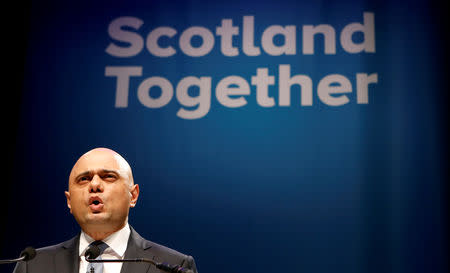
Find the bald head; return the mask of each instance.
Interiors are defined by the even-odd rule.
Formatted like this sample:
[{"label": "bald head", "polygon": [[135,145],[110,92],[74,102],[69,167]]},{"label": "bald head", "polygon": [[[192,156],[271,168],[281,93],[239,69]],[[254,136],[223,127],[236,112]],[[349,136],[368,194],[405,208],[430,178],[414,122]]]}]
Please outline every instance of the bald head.
[{"label": "bald head", "polygon": [[129,185],[132,186],[134,183],[134,181],[131,168],[127,161],[119,154],[113,150],[106,148],[96,148],[87,152],[80,157],[75,164],[72,169],[69,178],[69,184],[75,177],[81,173],[90,171],[96,169],[102,169],[107,170],[112,167],[129,181]]},{"label": "bald head", "polygon": [[132,173],[130,166],[125,159],[116,152],[110,149],[104,148],[96,148],[84,154],[79,158],[73,167],[70,174],[68,191],[65,192],[68,207],[83,231],[96,240],[101,240],[116,231],[125,226],[128,220],[129,209],[135,207],[139,194],[139,185],[134,184]]}]

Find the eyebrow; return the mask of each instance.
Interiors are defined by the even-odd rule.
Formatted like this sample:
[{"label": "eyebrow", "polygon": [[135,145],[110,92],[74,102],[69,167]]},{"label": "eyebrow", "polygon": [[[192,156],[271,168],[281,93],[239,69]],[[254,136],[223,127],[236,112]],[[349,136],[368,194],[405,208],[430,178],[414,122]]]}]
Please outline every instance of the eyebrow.
[{"label": "eyebrow", "polygon": [[118,171],[116,170],[105,169],[101,169],[99,170],[91,170],[85,171],[79,174],[75,177],[75,181],[76,181],[81,177],[88,175],[93,175],[95,173],[113,173],[117,175],[122,177]]}]

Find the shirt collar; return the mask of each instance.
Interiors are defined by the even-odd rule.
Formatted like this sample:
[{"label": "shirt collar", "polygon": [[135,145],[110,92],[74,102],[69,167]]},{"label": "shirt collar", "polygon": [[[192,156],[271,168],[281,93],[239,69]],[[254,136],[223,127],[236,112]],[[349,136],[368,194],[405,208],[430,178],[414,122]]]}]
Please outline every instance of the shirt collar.
[{"label": "shirt collar", "polygon": [[[106,244],[110,247],[105,250],[105,253],[113,251],[118,257],[123,257],[127,247],[128,241],[131,232],[128,222],[124,227],[118,231],[112,234],[103,240]],[[89,246],[95,239],[92,238],[83,231],[81,231],[80,239],[79,248],[80,257],[83,256]]]}]

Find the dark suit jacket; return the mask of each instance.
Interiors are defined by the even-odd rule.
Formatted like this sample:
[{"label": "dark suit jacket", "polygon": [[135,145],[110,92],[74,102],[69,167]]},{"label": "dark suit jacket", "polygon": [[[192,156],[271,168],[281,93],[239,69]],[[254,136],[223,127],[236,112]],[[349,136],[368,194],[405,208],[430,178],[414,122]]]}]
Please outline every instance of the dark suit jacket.
[{"label": "dark suit jacket", "polygon": [[[35,258],[27,262],[19,262],[16,266],[14,273],[79,273],[79,242],[80,234],[78,236],[59,244],[39,249],[37,249],[37,254]],[[141,258],[152,259],[157,262],[165,262],[173,265],[177,264],[190,269],[197,273],[195,262],[193,258],[166,247],[144,239],[130,226],[131,232],[124,258],[126,259]],[[159,269],[148,263],[133,263],[123,263],[121,273],[163,273]]]}]

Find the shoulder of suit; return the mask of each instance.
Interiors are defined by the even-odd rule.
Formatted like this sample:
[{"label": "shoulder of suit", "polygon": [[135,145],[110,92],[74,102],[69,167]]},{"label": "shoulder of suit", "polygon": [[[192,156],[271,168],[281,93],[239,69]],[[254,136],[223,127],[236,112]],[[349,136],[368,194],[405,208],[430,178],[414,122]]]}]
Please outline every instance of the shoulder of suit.
[{"label": "shoulder of suit", "polygon": [[150,241],[146,240],[147,243],[151,246],[152,250],[153,251],[167,253],[165,254],[181,257],[187,257],[187,255],[182,253],[178,251],[163,245]]},{"label": "shoulder of suit", "polygon": [[132,233],[131,231],[131,235],[134,239],[137,245],[138,245],[144,249],[144,251],[149,251],[157,255],[171,256],[183,259],[190,257],[176,250],[170,248],[166,246],[148,240],[144,238],[132,228],[131,227]]},{"label": "shoulder of suit", "polygon": [[170,264],[177,264],[187,268],[192,269],[196,273],[198,272],[196,266],[194,259],[192,256],[184,254],[178,251],[162,245],[146,240],[148,243],[152,244],[151,250],[152,249],[155,256],[152,257],[155,261],[160,262],[166,262]]},{"label": "shoulder of suit", "polygon": [[36,251],[38,254],[51,253],[57,252],[64,248],[64,249],[77,246],[76,245],[76,241],[78,237],[78,235],[66,241],[53,245],[43,247],[36,249]]}]

